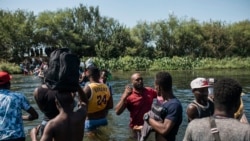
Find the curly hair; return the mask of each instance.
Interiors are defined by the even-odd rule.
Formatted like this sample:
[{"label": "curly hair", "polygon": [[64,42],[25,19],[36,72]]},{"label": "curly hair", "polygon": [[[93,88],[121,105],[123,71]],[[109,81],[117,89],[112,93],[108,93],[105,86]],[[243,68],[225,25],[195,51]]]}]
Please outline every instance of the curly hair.
[{"label": "curly hair", "polygon": [[230,78],[224,78],[218,81],[214,84],[214,103],[216,108],[223,110],[231,110],[235,105],[236,107],[239,101],[241,96],[242,88],[240,84],[235,80]]},{"label": "curly hair", "polygon": [[158,72],[156,75],[155,80],[155,84],[159,85],[164,91],[167,91],[172,90],[172,75],[171,77],[170,73],[166,72]]}]

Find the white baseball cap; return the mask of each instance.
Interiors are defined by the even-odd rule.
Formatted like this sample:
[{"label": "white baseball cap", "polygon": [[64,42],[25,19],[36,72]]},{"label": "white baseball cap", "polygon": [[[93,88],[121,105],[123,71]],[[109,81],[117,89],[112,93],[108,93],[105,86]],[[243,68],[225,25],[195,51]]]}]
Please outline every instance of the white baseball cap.
[{"label": "white baseball cap", "polygon": [[190,83],[191,89],[203,88],[206,87],[210,87],[210,85],[208,83],[207,79],[199,77],[200,78],[197,78],[191,81],[193,82]]}]

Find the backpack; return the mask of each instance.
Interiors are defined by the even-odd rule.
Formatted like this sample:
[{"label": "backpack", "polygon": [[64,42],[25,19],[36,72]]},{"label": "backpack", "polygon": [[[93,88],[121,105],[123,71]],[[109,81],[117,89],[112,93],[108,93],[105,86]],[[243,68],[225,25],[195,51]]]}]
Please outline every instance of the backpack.
[{"label": "backpack", "polygon": [[52,52],[51,52],[49,61],[48,68],[45,74],[45,82],[49,88],[54,89],[52,90],[69,91],[74,92],[78,90],[79,84],[79,69],[80,61],[78,57],[74,54],[72,54],[68,48],[60,48],[62,49],[57,49]]}]

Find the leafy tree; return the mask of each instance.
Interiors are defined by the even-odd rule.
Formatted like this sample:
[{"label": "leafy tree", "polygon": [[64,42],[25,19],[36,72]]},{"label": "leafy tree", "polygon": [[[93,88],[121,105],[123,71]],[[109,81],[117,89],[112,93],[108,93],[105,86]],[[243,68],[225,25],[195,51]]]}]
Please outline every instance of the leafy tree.
[{"label": "leafy tree", "polygon": [[245,57],[249,56],[250,52],[250,21],[248,20],[244,20],[246,21],[240,21],[242,22],[235,23],[230,26],[228,30],[229,30],[230,34],[229,34],[232,39],[231,42],[232,45],[231,46],[234,53],[234,55]]},{"label": "leafy tree", "polygon": [[232,54],[231,50],[229,50],[230,46],[230,39],[227,32],[225,24],[223,22],[217,21],[216,22],[210,21],[210,23],[204,23],[202,27],[202,29],[204,41],[202,45],[205,49],[206,50],[200,51],[200,54],[205,57],[213,57],[222,58],[224,57]]},{"label": "leafy tree", "polygon": [[202,45],[203,38],[202,34],[201,27],[194,18],[189,21],[184,21],[180,23],[180,26],[176,31],[174,38],[176,42],[176,47],[174,51],[176,56],[177,55],[180,56],[184,56],[191,55],[195,57],[201,57],[200,54],[204,48],[202,48],[201,43]]},{"label": "leafy tree", "polygon": [[132,38],[135,42],[135,50],[136,50],[134,55],[144,57],[149,57],[151,58],[154,53],[152,52],[154,47],[155,47],[153,36],[153,28],[152,30],[151,25],[146,22],[139,22],[133,29],[132,27],[131,34]]}]

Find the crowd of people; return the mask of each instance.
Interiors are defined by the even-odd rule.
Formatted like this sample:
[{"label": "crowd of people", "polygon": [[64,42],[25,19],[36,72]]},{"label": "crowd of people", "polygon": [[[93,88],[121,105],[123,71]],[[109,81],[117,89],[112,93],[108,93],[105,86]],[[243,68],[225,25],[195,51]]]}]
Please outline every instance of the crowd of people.
[{"label": "crowd of people", "polygon": [[[156,73],[154,81],[154,88],[145,86],[143,82],[143,77],[140,73],[136,72],[131,75],[131,83],[125,86],[124,92],[115,106],[113,102],[113,93],[112,86],[108,84],[107,79],[110,78],[110,72],[106,70],[101,70],[94,64],[93,60],[89,59],[84,63],[79,65],[84,68],[79,69],[79,85],[77,91],[63,91],[51,89],[46,83],[43,83],[33,91],[34,98],[39,109],[43,114],[43,121],[29,132],[32,141],[42,140],[43,141],[82,141],[85,135],[93,135],[99,127],[108,125],[107,115],[109,110],[114,109],[117,116],[121,115],[125,110],[129,110],[130,118],[128,125],[130,127],[134,140],[141,141],[146,141],[150,133],[155,132],[155,141],[175,141],[181,124],[183,120],[183,113],[187,114],[188,124],[183,141],[209,141],[213,140],[220,141],[250,141],[250,126],[244,114],[244,109],[241,97],[242,93],[242,87],[235,79],[225,78],[217,80],[198,77],[191,81],[190,86],[194,96],[193,100],[187,107],[183,107],[181,101],[176,97],[172,88],[173,78],[169,72],[163,71]],[[23,120],[34,120],[38,119],[38,113],[29,103],[27,99],[22,93],[10,91],[11,81],[12,77],[8,72],[0,71],[0,140],[7,141],[24,141],[25,139]],[[22,110],[26,111],[29,114],[24,116]]]}]

